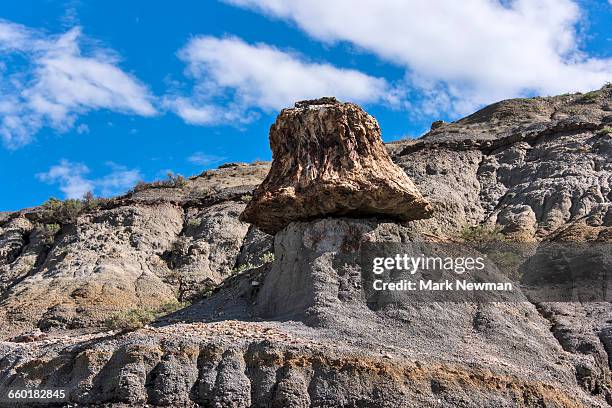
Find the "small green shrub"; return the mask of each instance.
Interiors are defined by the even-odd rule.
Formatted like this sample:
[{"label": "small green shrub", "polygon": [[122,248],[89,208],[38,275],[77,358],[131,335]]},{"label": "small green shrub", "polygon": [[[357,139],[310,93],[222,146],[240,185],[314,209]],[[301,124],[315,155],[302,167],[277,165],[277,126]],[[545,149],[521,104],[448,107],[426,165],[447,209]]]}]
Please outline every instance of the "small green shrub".
[{"label": "small green shrub", "polygon": [[42,240],[47,244],[51,244],[54,240],[56,235],[60,231],[61,227],[58,223],[51,223],[47,224],[40,224],[37,229],[40,231]]},{"label": "small green shrub", "polygon": [[239,265],[233,269],[233,272],[238,273],[242,272],[246,270],[253,269],[257,267],[259,267],[249,262],[248,263]]},{"label": "small green shrub", "polygon": [[187,226],[195,228],[196,227],[200,226],[201,222],[201,220],[200,219],[192,218],[193,219],[189,219],[186,224],[187,224]]},{"label": "small green shrub", "polygon": [[170,172],[167,175],[167,181],[166,179],[167,187],[181,188],[186,186],[187,185],[187,181],[184,176]]},{"label": "small green shrub", "polygon": [[598,97],[599,96],[599,92],[597,91],[586,92],[582,97],[581,100],[587,102],[591,102],[595,101]]},{"label": "small green shrub", "polygon": [[151,184],[152,183],[147,183],[141,180],[136,183],[136,185],[132,188],[131,193],[133,193],[143,191],[147,189]]},{"label": "small green shrub", "polygon": [[157,309],[156,313],[157,317],[160,317],[169,314],[173,313],[186,307],[190,306],[191,303],[187,301],[172,301],[163,304]]},{"label": "small green shrub", "polygon": [[131,331],[139,329],[152,322],[158,318],[168,314],[172,313],[189,306],[190,302],[184,302],[172,301],[163,304],[155,309],[147,308],[133,309],[116,313],[111,316],[104,322],[104,326],[110,330],[114,330]]},{"label": "small green shrub", "polygon": [[208,285],[200,292],[199,297],[200,298],[202,299],[210,297],[215,292],[216,286],[214,285]]},{"label": "small green shrub", "polygon": [[99,207],[104,203],[108,201],[108,199],[103,198],[99,197],[95,197],[91,191],[85,194],[82,201],[83,205],[83,210],[86,211],[91,211]]},{"label": "small green shrub", "polygon": [[607,135],[612,135],[612,127],[608,126],[607,126],[603,128],[599,131],[600,134]]},{"label": "small green shrub", "polygon": [[465,242],[481,252],[487,252],[496,243],[507,241],[505,235],[501,232],[501,228],[497,226],[491,227],[480,225],[476,226],[470,226],[463,228],[460,234],[460,238]]},{"label": "small green shrub", "polygon": [[274,262],[275,258],[274,253],[270,252],[266,252],[260,256],[259,260],[259,264],[254,264],[250,262],[236,266],[232,271],[235,273],[239,273],[248,270],[258,268],[266,264]]},{"label": "small green shrub", "polygon": [[42,206],[42,210],[44,222],[48,224],[61,224],[74,222],[81,213],[89,211],[92,211],[104,203],[108,201],[108,199],[100,198],[95,197],[90,191],[84,195],[83,199],[70,199],[62,200],[52,197],[47,200]]},{"label": "small green shrub", "polygon": [[250,202],[252,199],[253,198],[252,195],[248,194],[247,194],[240,196],[240,200],[244,202]]},{"label": "small green shrub", "polygon": [[115,314],[105,321],[105,328],[112,330],[132,331],[141,328],[155,319],[155,314],[153,310],[144,308],[146,309],[133,309]]},{"label": "small green shrub", "polygon": [[58,223],[73,222],[83,210],[85,206],[83,201],[75,199],[68,199],[63,201],[52,197],[43,204],[43,212],[45,219]]},{"label": "small green shrub", "polygon": [[172,172],[167,172],[167,178],[164,180],[155,181],[150,183],[147,183],[143,181],[139,181],[130,192],[134,193],[142,191],[149,189],[166,188],[184,188],[187,184],[187,179],[183,176],[179,174],[175,174]]},{"label": "small green shrub", "polygon": [[275,258],[275,257],[274,253],[270,252],[265,252],[260,258],[260,262],[262,262],[262,264],[265,264],[274,262]]},{"label": "small green shrub", "polygon": [[54,212],[59,212],[63,204],[63,201],[55,198],[56,197],[50,197],[47,201],[43,203],[43,207],[45,211],[51,212],[56,213]]}]

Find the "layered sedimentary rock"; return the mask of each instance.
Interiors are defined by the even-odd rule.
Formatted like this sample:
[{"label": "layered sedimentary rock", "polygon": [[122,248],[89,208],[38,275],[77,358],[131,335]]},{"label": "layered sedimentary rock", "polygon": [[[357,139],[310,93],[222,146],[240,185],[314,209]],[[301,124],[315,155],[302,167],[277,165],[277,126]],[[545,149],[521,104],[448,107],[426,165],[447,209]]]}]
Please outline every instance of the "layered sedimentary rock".
[{"label": "layered sedimentary rock", "polygon": [[242,220],[252,223],[265,232],[274,234],[293,221],[307,220],[328,216],[365,216],[382,215],[401,220],[413,220],[431,217],[431,207],[404,172],[392,162],[382,142],[380,128],[376,120],[357,105],[339,102],[334,98],[322,98],[317,100],[297,102],[294,108],[283,109],[270,131],[270,144],[273,155],[273,161],[269,174],[260,186],[255,190],[253,198],[241,216]]},{"label": "layered sedimentary rock", "polygon": [[606,387],[607,371],[599,371],[605,352],[600,344],[587,356],[578,350],[584,339],[562,330],[559,343],[534,305],[528,302],[475,304],[464,302],[450,304],[397,302],[376,307],[365,301],[360,267],[352,262],[367,242],[406,242],[417,238],[409,227],[371,219],[334,218],[292,224],[275,236],[275,263],[247,271],[225,281],[222,287],[207,299],[136,332],[116,336],[90,335],[50,342],[0,343],[0,386],[48,388],[61,384],[74,404],[122,404],[126,406],[277,407],[431,407],[518,407],[605,407],[605,401],[599,396]]},{"label": "layered sedimentary rock", "polygon": [[[60,219],[44,208],[34,208],[11,214],[4,220],[0,219],[0,327],[3,337],[12,337],[38,328],[48,332],[59,329],[90,330],[103,324],[111,315],[134,310],[155,310],[163,305],[200,296],[207,288],[231,275],[239,259],[241,263],[257,263],[261,254],[268,252],[271,244],[270,237],[249,227],[238,219],[252,190],[263,178],[269,167],[266,163],[247,166],[234,166],[206,172],[185,182],[182,186],[146,186],[128,195],[111,200],[91,209],[86,210],[71,220]],[[253,241],[257,242],[258,254],[241,253],[252,246]]]},{"label": "layered sedimentary rock", "polygon": [[[466,407],[499,406],[604,407],[611,401],[612,309],[609,303],[517,303],[393,305],[376,309],[365,303],[359,272],[344,261],[362,238],[402,242],[420,239],[458,239],[465,225],[495,225],[508,236],[533,241],[611,241],[612,235],[612,86],[591,93],[502,101],[454,123],[437,123],[424,138],[398,141],[385,146],[394,162],[400,166],[432,205],[435,216],[401,225],[390,220],[337,218],[294,223],[275,236],[275,262],[261,265],[263,255],[269,257],[271,237],[236,219],[269,170],[269,164],[233,165],[188,179],[182,187],[149,186],[80,215],[48,237],[37,208],[0,214],[0,327],[4,341],[0,341],[0,387],[67,388],[71,403],[134,406],[419,406]],[[139,310],[177,295],[176,281],[165,278],[170,274],[196,281],[206,278],[224,282],[211,296],[146,328],[123,334],[96,327],[99,320],[118,310]],[[44,331],[34,336],[14,337],[37,326]],[[87,265],[94,261],[103,272],[95,272]],[[100,316],[85,313],[94,308]]]}]

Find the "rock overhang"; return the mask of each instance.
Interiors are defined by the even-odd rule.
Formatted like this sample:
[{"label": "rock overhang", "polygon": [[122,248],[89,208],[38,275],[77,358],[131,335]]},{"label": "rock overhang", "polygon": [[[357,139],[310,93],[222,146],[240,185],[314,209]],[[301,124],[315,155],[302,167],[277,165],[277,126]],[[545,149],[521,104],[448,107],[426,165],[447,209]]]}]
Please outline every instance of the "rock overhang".
[{"label": "rock overhang", "polygon": [[432,208],[403,170],[393,163],[382,142],[380,128],[377,121],[356,104],[343,103],[332,97],[297,102],[293,108],[283,109],[270,129],[270,145],[273,155],[272,166],[266,178],[254,192],[253,198],[241,216],[242,221],[251,222],[265,232],[275,234],[293,221],[304,221],[331,216],[382,216],[404,221],[428,218],[432,215]]}]

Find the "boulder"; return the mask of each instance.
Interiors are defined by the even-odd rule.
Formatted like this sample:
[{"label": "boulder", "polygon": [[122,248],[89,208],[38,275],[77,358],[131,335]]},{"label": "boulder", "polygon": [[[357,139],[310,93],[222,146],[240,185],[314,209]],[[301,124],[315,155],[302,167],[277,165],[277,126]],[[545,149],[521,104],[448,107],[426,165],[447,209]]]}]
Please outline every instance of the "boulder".
[{"label": "boulder", "polygon": [[269,173],[261,185],[255,190],[253,198],[241,216],[241,220],[252,223],[265,232],[275,234],[293,221],[304,221],[327,216],[384,216],[404,221],[428,218],[433,214],[431,207],[404,172],[392,162],[382,142],[380,128],[376,120],[357,105],[350,103],[342,103],[333,98],[323,98],[315,100],[297,102],[294,108],[283,109],[270,130],[270,144],[273,155],[273,162]]}]

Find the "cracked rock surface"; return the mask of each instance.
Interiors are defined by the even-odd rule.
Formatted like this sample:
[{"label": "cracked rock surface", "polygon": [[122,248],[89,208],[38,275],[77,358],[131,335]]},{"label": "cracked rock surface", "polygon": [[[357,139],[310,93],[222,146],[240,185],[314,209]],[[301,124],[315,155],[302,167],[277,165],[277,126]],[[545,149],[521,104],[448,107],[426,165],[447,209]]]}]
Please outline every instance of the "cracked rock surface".
[{"label": "cracked rock surface", "polygon": [[405,221],[431,217],[431,208],[403,171],[392,162],[382,142],[380,128],[376,120],[355,104],[341,103],[333,98],[323,98],[318,100],[297,102],[294,108],[282,110],[270,130],[270,145],[274,159],[269,174],[256,191],[240,219],[254,224],[263,231],[272,234],[276,233],[293,221],[302,221],[328,216],[372,216],[381,215]]}]

